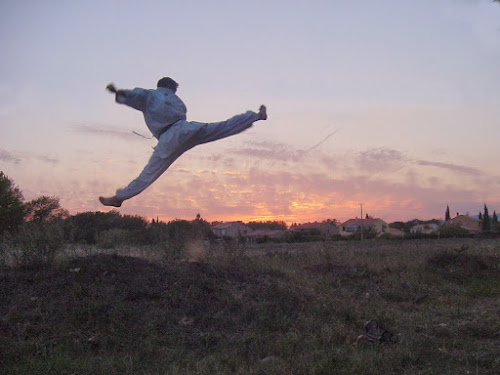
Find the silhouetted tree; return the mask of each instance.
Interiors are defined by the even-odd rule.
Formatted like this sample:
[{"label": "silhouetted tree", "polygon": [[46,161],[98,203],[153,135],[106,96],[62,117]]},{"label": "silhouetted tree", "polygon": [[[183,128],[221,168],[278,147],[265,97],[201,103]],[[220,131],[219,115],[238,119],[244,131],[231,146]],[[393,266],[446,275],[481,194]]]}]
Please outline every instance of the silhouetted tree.
[{"label": "silhouetted tree", "polygon": [[212,238],[214,234],[213,233],[210,225],[207,221],[203,219],[199,213],[196,215],[196,219],[191,222],[191,228],[192,234],[190,235],[194,238],[197,238],[208,239]]},{"label": "silhouetted tree", "polygon": [[171,221],[167,224],[169,237],[172,240],[184,241],[187,238],[191,238],[192,230],[192,226],[190,222],[186,220],[181,220],[178,219]]},{"label": "silhouetted tree", "polygon": [[491,224],[487,206],[485,203],[484,208],[484,210],[482,226],[483,231],[487,232],[490,231],[491,227]]},{"label": "silhouetted tree", "polygon": [[498,217],[495,210],[494,210],[493,214],[492,223],[496,226],[498,223]]},{"label": "silhouetted tree", "polygon": [[482,214],[483,213],[479,212],[478,217],[479,220],[482,220]]},{"label": "silhouetted tree", "polygon": [[65,220],[65,234],[70,241],[94,244],[97,242],[98,237],[101,232],[115,228],[120,228],[121,218],[119,212],[112,210],[106,213],[100,212],[85,212],[74,215]]},{"label": "silhouetted tree", "polygon": [[341,224],[341,222],[336,219],[326,219],[326,222],[337,226]]},{"label": "silhouetted tree", "polygon": [[447,204],[447,207],[445,213],[445,221],[447,221],[451,219],[449,206]]},{"label": "silhouetted tree", "polygon": [[20,190],[15,186],[13,181],[8,178],[4,173],[0,171],[0,235],[5,231],[9,232],[17,230],[24,222],[25,212],[25,208],[23,202],[24,198]]},{"label": "silhouetted tree", "polygon": [[55,197],[47,196],[43,195],[39,197],[26,203],[25,204],[27,219],[28,221],[37,222],[44,222],[51,221],[57,219],[62,219],[68,217],[69,213],[61,207],[59,202],[59,198]]},{"label": "silhouetted tree", "polygon": [[402,231],[406,231],[406,224],[404,222],[398,221],[396,222],[390,223],[389,226],[391,228],[397,229]]},{"label": "silhouetted tree", "polygon": [[286,230],[287,226],[285,222],[283,221],[251,221],[253,222],[248,222],[246,225],[250,227],[253,230]]}]

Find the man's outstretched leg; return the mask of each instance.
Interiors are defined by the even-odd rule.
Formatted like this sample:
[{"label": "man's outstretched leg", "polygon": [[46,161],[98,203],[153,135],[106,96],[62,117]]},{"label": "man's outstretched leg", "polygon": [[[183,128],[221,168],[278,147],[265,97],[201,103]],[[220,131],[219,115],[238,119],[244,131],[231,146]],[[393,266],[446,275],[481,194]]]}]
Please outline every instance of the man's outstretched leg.
[{"label": "man's outstretched leg", "polygon": [[232,117],[225,121],[203,124],[202,128],[196,134],[196,144],[202,144],[215,141],[221,139],[241,133],[252,126],[254,122],[267,119],[267,111],[265,106],[261,105],[258,112],[249,111]]},{"label": "man's outstretched leg", "polygon": [[156,149],[155,151],[139,176],[126,187],[117,191],[116,195],[109,197],[99,197],[99,201],[106,206],[120,207],[124,200],[129,199],[138,194],[148,187],[165,172],[168,168],[182,153],[172,154],[165,158],[161,157],[159,152]]}]

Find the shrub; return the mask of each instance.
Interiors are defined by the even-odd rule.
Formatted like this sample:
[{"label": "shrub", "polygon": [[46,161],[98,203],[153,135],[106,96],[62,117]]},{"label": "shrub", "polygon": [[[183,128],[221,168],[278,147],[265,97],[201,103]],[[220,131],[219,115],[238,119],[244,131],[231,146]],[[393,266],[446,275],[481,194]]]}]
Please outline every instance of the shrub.
[{"label": "shrub", "polygon": [[2,236],[0,236],[0,267],[5,267],[8,263],[8,256],[9,240],[9,236],[10,235],[6,234]]},{"label": "shrub", "polygon": [[97,243],[99,247],[106,249],[111,249],[118,245],[122,245],[128,243],[130,235],[128,230],[117,228],[106,230],[99,234]]},{"label": "shrub", "polygon": [[398,236],[388,233],[383,233],[383,234],[377,237],[377,238],[381,239],[390,240],[399,240],[403,237]]},{"label": "shrub", "polygon": [[448,225],[444,225],[440,227],[439,232],[440,236],[445,238],[448,237],[457,237],[461,238],[468,237],[472,237],[473,235],[467,230],[463,228],[459,225],[454,224],[450,224]]},{"label": "shrub", "polygon": [[157,245],[163,261],[167,262],[177,261],[185,256],[187,241],[182,239],[177,238],[175,239],[171,239]]},{"label": "shrub", "polygon": [[64,247],[64,237],[62,228],[59,222],[46,222],[36,223],[26,223],[21,227],[19,232],[14,235],[6,237],[2,246],[4,249],[4,255],[10,254],[16,264],[23,267],[37,267],[52,264],[57,254]]}]

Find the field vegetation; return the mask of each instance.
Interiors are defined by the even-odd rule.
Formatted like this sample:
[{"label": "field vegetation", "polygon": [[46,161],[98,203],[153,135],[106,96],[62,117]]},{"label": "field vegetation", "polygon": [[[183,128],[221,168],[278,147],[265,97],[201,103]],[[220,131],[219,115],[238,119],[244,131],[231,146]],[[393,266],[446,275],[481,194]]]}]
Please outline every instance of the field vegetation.
[{"label": "field vegetation", "polygon": [[[92,245],[64,245],[53,253],[50,246],[58,246],[59,232],[30,233],[37,238],[14,242],[5,240],[1,246],[0,291],[0,373],[6,374],[358,374],[498,374],[500,369],[500,320],[500,240],[486,238],[341,241],[248,245],[235,242],[206,242],[177,237],[152,245],[101,246],[121,234],[111,232],[105,241]],[[388,340],[369,339],[364,322],[374,320],[390,334]],[[39,258],[36,249],[45,243],[47,255],[55,254],[51,259]]]}]

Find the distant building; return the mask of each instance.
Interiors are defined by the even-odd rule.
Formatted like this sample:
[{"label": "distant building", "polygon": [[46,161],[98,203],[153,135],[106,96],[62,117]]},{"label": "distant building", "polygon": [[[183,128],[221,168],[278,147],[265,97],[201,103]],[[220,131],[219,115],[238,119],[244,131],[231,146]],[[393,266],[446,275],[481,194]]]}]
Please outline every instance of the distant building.
[{"label": "distant building", "polygon": [[373,227],[378,235],[386,233],[389,226],[386,222],[379,218],[375,218],[361,219],[355,218],[357,219],[350,219],[340,225],[340,234],[344,236],[354,234],[362,228],[365,230]]},{"label": "distant building", "polygon": [[437,233],[440,226],[434,223],[429,223],[427,224],[420,224],[416,225],[411,228],[410,229],[410,233],[415,234],[419,233],[422,234],[430,234]]},{"label": "distant building", "polygon": [[227,237],[233,238],[244,237],[253,232],[251,228],[247,226],[240,221],[235,222],[231,222],[221,223],[216,225],[211,228],[213,232],[216,236],[220,238]]},{"label": "distant building", "polygon": [[482,231],[482,220],[477,219],[473,217],[466,215],[457,215],[457,216],[447,221],[443,224],[444,226],[453,225],[457,225],[467,230],[472,233],[478,233]]}]

